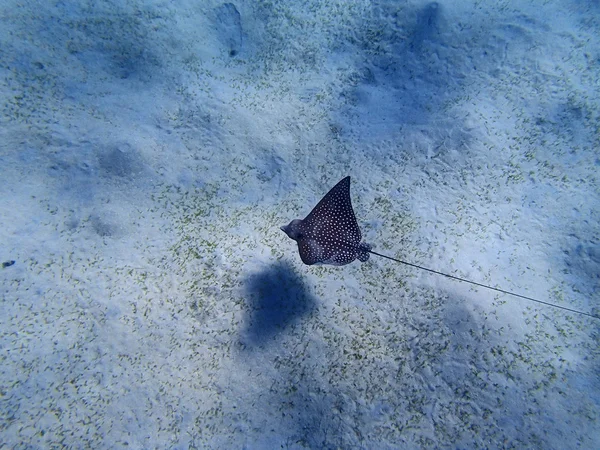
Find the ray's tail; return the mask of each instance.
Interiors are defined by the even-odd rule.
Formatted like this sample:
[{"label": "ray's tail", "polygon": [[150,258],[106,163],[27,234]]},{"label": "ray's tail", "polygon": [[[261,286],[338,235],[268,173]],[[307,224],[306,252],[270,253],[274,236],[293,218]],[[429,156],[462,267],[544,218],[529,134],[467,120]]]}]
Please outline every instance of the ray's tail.
[{"label": "ray's tail", "polygon": [[[422,270],[456,280],[499,292],[505,294],[510,295],[541,304],[564,310],[570,312],[582,315],[596,319],[600,319],[600,316],[547,302],[530,297],[505,290],[458,277],[408,262],[375,252],[370,245],[361,243],[358,249],[386,259]],[[364,260],[359,258],[362,262]]]}]

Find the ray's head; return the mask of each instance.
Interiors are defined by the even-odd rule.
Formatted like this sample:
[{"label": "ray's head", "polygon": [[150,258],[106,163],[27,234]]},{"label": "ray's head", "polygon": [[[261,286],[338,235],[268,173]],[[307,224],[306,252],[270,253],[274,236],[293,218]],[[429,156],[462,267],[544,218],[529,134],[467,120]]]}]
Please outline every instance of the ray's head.
[{"label": "ray's head", "polygon": [[287,225],[280,227],[280,229],[286,233],[290,238],[296,241],[301,240],[304,236],[302,229],[303,220],[299,219],[294,219]]}]

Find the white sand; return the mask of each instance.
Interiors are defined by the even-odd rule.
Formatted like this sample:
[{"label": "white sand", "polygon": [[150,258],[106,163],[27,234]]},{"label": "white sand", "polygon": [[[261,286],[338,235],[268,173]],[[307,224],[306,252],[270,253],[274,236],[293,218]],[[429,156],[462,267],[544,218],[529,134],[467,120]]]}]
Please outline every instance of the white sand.
[{"label": "white sand", "polygon": [[384,254],[597,315],[600,308],[600,108],[600,5],[572,0],[423,2],[419,1],[239,1],[233,8],[214,1],[141,1],[45,2],[4,0],[0,5],[0,259],[16,263],[0,271],[0,448],[413,448],[600,448],[600,321],[462,284],[381,259],[339,267],[308,267],[301,264],[294,244],[277,227],[307,213],[325,192],[345,175],[351,175],[354,206],[366,240]]}]

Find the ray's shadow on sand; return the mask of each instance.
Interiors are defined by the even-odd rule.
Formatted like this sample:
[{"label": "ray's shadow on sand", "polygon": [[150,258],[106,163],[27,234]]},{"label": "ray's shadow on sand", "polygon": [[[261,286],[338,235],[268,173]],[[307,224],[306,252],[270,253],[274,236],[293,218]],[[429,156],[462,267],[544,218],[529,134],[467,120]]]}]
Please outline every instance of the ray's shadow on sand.
[{"label": "ray's shadow on sand", "polygon": [[302,279],[288,262],[281,261],[263,271],[249,275],[246,281],[246,301],[248,308],[248,313],[241,331],[242,341],[246,344],[252,346],[265,344],[287,328],[311,313],[316,307],[316,301],[312,294],[308,292]]}]

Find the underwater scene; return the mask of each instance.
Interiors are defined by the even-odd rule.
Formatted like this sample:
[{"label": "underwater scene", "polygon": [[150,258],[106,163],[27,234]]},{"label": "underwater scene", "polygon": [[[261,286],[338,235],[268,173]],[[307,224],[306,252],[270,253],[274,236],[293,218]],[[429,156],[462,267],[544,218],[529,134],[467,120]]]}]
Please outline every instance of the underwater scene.
[{"label": "underwater scene", "polygon": [[600,3],[595,0],[235,0],[2,0],[0,14],[0,449],[600,449]]}]

